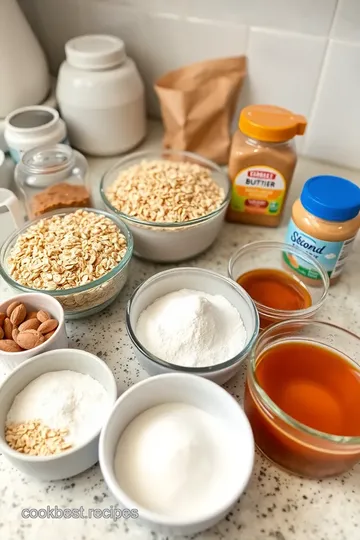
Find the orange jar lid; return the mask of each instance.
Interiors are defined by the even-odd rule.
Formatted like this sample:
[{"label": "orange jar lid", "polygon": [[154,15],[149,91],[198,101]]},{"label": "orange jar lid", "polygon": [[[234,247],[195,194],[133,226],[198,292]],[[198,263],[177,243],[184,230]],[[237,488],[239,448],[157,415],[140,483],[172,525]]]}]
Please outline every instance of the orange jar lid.
[{"label": "orange jar lid", "polygon": [[304,116],[294,114],[289,110],[275,106],[267,105],[251,105],[246,107],[241,111],[239,121],[239,127],[242,132],[249,137],[262,141],[269,142],[283,142],[291,139],[297,135],[303,135],[306,128],[307,122]]}]

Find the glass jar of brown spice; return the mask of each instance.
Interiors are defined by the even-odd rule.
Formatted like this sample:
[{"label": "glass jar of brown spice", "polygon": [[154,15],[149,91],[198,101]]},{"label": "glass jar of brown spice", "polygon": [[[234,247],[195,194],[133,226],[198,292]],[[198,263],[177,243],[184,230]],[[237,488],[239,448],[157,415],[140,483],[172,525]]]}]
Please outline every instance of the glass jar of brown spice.
[{"label": "glass jar of brown spice", "polygon": [[233,185],[232,196],[227,215],[227,220],[248,224],[275,227],[280,224],[282,213],[297,161],[297,157],[293,138],[297,135],[303,135],[306,128],[306,118],[279,107],[267,105],[251,105],[242,110],[239,121],[239,129],[233,136],[229,162],[229,175]]},{"label": "glass jar of brown spice", "polygon": [[23,155],[15,170],[15,180],[26,208],[28,218],[32,219],[46,213],[57,209],[73,207],[87,207],[92,206],[89,187],[87,186],[88,166],[84,156],[66,145],[60,144],[40,147],[30,150]]}]

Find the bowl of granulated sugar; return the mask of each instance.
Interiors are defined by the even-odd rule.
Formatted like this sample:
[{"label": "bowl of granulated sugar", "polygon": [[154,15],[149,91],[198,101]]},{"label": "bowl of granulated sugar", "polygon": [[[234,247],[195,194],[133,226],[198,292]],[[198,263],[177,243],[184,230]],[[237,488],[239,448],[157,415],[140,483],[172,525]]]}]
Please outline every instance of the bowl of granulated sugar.
[{"label": "bowl of granulated sugar", "polygon": [[203,268],[188,267],[167,270],[154,275],[137,288],[127,305],[126,318],[127,330],[135,351],[136,357],[150,375],[172,372],[185,372],[199,375],[218,383],[222,384],[234,376],[249,353],[257,337],[259,330],[259,319],[257,310],[252,300],[243,288],[224,276]]}]

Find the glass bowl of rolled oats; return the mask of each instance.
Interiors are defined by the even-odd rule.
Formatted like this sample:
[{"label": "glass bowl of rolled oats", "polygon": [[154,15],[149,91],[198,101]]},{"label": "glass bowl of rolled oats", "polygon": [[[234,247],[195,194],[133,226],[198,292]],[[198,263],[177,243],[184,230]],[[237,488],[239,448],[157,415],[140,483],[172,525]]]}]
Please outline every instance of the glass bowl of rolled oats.
[{"label": "glass bowl of rolled oats", "polygon": [[220,232],[231,195],[231,184],[225,172],[213,162],[193,153],[170,150],[159,150],[134,153],[115,164],[102,178],[100,192],[105,208],[125,221],[134,236],[134,254],[142,258],[158,262],[177,262],[194,257],[211,246]]},{"label": "glass bowl of rolled oats", "polygon": [[133,249],[133,237],[127,226],[118,217],[99,210],[83,208],[75,209],[58,210],[44,215],[40,218],[29,222],[21,229],[13,233],[2,245],[0,253],[0,273],[9,286],[17,292],[44,292],[57,299],[63,307],[66,319],[77,319],[97,313],[112,303],[120,292],[127,280]]}]

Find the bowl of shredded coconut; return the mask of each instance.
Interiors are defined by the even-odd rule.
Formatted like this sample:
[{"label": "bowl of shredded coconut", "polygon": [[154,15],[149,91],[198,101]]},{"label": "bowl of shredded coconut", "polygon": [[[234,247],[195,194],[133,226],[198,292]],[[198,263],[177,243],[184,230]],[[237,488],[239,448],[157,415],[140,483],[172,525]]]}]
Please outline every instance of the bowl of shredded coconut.
[{"label": "bowl of shredded coconut", "polygon": [[257,337],[259,330],[259,319],[256,307],[248,294],[237,284],[225,277],[212,271],[200,268],[191,267],[170,269],[154,275],[137,288],[128,302],[126,316],[127,331],[133,345],[136,357],[150,375],[172,372],[185,372],[197,374],[222,384],[235,375],[250,351]]}]

